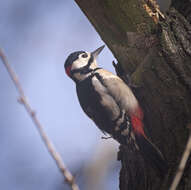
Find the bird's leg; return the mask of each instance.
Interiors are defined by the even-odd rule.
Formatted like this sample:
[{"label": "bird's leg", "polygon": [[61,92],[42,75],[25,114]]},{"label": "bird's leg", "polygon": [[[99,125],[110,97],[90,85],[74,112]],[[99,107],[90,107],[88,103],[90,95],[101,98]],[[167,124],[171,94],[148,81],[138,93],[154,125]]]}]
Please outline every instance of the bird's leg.
[{"label": "bird's leg", "polygon": [[128,139],[130,139],[132,130],[132,127],[128,116],[126,114],[126,123],[128,127],[129,133],[128,135]]},{"label": "bird's leg", "polygon": [[106,140],[112,138],[112,136],[104,137],[103,136],[100,138]]},{"label": "bird's leg", "polygon": [[106,136],[103,136],[100,138],[106,140],[111,138],[113,137],[109,135],[108,137],[108,135],[105,131],[101,130],[101,132]]}]

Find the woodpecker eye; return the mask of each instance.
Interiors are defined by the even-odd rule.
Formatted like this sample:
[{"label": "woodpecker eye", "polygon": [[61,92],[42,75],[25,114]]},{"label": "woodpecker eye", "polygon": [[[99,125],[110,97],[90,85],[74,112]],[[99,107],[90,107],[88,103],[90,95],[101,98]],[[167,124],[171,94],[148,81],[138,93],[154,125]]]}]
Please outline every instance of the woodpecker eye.
[{"label": "woodpecker eye", "polygon": [[83,58],[87,58],[88,56],[85,52],[82,56]]}]

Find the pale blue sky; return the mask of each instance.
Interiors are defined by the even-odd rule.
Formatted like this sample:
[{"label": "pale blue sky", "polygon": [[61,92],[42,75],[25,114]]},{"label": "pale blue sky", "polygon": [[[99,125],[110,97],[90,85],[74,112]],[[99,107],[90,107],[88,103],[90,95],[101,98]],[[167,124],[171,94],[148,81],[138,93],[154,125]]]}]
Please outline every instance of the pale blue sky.
[{"label": "pale blue sky", "polygon": [[[93,151],[97,142],[102,135],[92,122],[85,116],[80,107],[76,95],[74,83],[65,75],[64,68],[64,62],[67,56],[72,52],[78,50],[82,50],[91,51],[104,44],[92,26],[76,4],[72,1],[68,0],[36,0],[32,1],[18,0],[0,1],[0,45],[5,51],[11,64],[17,73],[32,107],[37,111],[37,115],[44,126],[46,131],[61,154],[65,162],[71,170],[84,164]],[[54,189],[61,189],[63,181],[62,177],[52,159],[45,148],[31,120],[22,106],[17,101],[18,95],[4,67],[0,63],[0,103],[1,107],[0,116],[0,146],[1,150],[0,163],[0,183],[4,190],[22,190],[39,189],[43,190]],[[100,56],[99,61],[100,65],[114,72],[111,64],[113,57],[109,50],[106,47]],[[119,179],[116,178],[115,185]]]}]

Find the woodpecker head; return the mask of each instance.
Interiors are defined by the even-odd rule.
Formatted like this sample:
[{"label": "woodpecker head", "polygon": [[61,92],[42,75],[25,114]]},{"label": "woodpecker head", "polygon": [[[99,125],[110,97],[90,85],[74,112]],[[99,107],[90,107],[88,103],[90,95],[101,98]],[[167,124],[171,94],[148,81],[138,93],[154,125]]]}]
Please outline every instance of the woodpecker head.
[{"label": "woodpecker head", "polygon": [[64,68],[65,67],[66,74],[76,82],[83,80],[88,76],[91,74],[92,70],[96,69],[97,68],[97,64],[96,59],[100,52],[103,50],[104,46],[104,45],[92,52],[91,53],[83,51],[78,51],[73,53],[69,55],[65,62]]}]

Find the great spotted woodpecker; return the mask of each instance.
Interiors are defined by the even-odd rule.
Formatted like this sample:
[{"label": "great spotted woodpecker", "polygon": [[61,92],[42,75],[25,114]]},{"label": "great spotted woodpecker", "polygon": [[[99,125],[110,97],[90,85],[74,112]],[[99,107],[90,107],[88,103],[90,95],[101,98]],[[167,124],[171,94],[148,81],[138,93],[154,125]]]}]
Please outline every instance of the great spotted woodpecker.
[{"label": "great spotted woodpecker", "polygon": [[91,53],[83,51],[78,51],[73,53],[69,55],[65,62],[65,70],[67,74],[76,84],[76,88],[79,101],[82,108],[85,113],[94,121],[98,128],[104,132],[108,133],[121,144],[126,145],[130,143],[133,144],[134,148],[140,151],[146,161],[159,172],[160,176],[165,176],[168,167],[165,160],[163,156],[156,146],[152,143],[149,140],[145,134],[143,127],[143,112],[136,98],[131,90],[123,80],[117,76],[97,66],[97,62],[96,59],[98,55],[102,50],[104,47],[103,45]]}]

